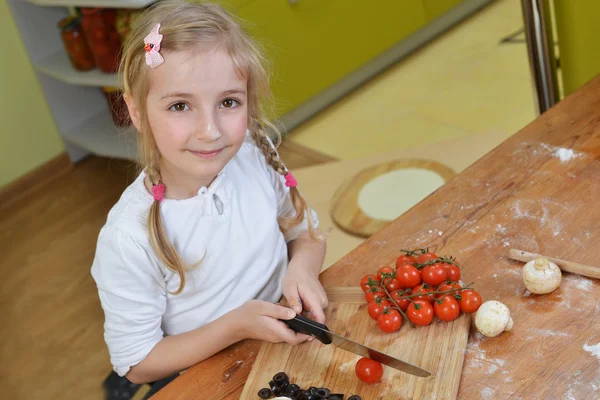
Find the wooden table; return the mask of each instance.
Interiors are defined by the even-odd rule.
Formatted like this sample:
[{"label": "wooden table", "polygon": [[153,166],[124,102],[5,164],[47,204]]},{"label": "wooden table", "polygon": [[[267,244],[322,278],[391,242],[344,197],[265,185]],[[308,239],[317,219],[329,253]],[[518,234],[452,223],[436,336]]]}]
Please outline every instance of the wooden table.
[{"label": "wooden table", "polygon": [[[600,398],[600,283],[596,281],[564,273],[561,287],[551,294],[542,296],[531,295],[525,289],[520,277],[521,263],[507,259],[508,248],[516,248],[591,265],[600,264],[600,148],[600,76],[563,101],[471,166],[382,231],[363,243],[321,275],[324,287],[357,285],[360,277],[397,257],[401,248],[429,247],[441,255],[455,255],[462,264],[463,281],[473,281],[485,300],[497,299],[510,307],[515,324],[513,330],[495,338],[486,338],[471,330],[458,397],[462,399],[530,398],[549,399]],[[244,341],[193,367],[157,394],[153,399],[238,399],[259,347],[258,341]]]}]

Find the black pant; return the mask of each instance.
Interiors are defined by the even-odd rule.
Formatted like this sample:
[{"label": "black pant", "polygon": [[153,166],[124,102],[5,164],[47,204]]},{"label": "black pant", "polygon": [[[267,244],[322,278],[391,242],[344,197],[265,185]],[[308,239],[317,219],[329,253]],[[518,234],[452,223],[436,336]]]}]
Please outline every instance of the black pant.
[{"label": "black pant", "polygon": [[[105,390],[105,400],[129,400],[132,398],[142,385],[130,382],[126,377],[120,377],[116,372],[112,371],[110,375],[105,380],[103,385]],[[180,375],[176,374],[151,383],[149,383],[151,390],[145,395],[144,400],[148,399],[173,380]]]}]

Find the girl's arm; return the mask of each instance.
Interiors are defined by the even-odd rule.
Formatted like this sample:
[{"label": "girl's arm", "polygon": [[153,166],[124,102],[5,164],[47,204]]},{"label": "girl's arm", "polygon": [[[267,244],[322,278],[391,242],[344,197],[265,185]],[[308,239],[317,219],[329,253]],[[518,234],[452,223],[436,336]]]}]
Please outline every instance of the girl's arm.
[{"label": "girl's arm", "polygon": [[251,300],[240,307],[202,327],[182,334],[164,337],[139,364],[132,366],[126,376],[133,383],[147,383],[161,379],[183,370],[210,357],[225,348],[243,339],[249,338],[269,341],[275,343],[283,341],[292,344],[298,344],[306,340],[308,336],[296,334],[278,319],[292,319],[296,315],[291,309],[275,304],[258,300]]},{"label": "girl's arm", "polygon": [[[324,239],[317,241],[310,238],[308,233],[305,233],[293,240],[288,245],[288,251],[290,259],[287,272],[283,282],[283,294],[292,308],[298,313],[306,311],[318,322],[325,323],[325,316],[323,310],[329,304],[325,292],[318,279],[320,272],[322,268],[326,250],[326,243]],[[322,237],[324,235],[317,229],[316,234]]]}]

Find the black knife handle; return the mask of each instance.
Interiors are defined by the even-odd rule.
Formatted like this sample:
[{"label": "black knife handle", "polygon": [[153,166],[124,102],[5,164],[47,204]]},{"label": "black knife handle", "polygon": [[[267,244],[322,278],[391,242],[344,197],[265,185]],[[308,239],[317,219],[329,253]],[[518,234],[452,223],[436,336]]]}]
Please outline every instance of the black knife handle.
[{"label": "black knife handle", "polygon": [[287,324],[289,328],[298,333],[305,334],[316,337],[320,341],[324,344],[328,344],[332,343],[332,338],[324,331],[329,331],[328,327],[313,320],[307,318],[297,313],[294,318],[289,320],[280,320]]}]

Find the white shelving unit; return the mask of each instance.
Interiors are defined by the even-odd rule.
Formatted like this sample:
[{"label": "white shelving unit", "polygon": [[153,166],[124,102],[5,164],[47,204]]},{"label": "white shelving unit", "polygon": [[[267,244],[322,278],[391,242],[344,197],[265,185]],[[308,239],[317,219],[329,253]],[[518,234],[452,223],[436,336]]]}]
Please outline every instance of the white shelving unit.
[{"label": "white shelving unit", "polygon": [[133,9],[145,7],[155,2],[157,0],[25,0],[28,2],[36,5],[48,7],[94,7],[117,8],[129,8]]},{"label": "white shelving unit", "polygon": [[119,85],[118,81],[117,74],[108,74],[104,73],[97,68],[89,71],[79,71],[74,69],[71,64],[67,54],[64,51],[60,50],[34,64],[34,67],[41,72],[51,76],[68,84],[75,85],[90,86],[94,87],[111,86],[115,87]]},{"label": "white shelving unit", "polygon": [[130,130],[117,128],[112,121],[106,100],[100,89],[105,86],[119,87],[117,74],[106,74],[98,69],[82,72],[73,68],[64,48],[57,25],[58,21],[69,13],[71,7],[141,8],[151,4],[156,0],[7,0],[26,49],[35,70],[56,124],[72,162],[76,162],[89,154],[134,160],[136,156],[135,134]]}]

